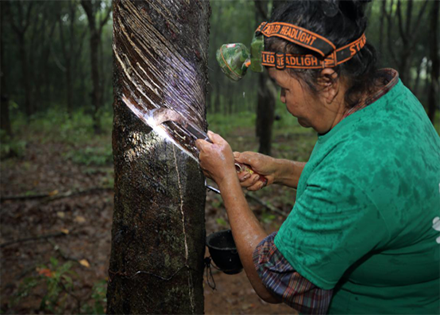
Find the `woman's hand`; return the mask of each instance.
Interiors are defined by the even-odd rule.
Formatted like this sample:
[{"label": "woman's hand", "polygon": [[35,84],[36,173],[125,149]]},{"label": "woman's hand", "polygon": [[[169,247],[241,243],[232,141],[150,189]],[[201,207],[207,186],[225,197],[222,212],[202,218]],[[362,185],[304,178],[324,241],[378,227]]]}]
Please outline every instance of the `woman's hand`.
[{"label": "woman's hand", "polygon": [[[274,183],[277,169],[276,159],[259,153],[251,152],[234,152],[235,161],[249,165],[253,170],[256,174],[250,174],[246,172],[242,172],[238,174],[241,186],[247,188],[248,190],[255,191],[260,189],[267,185]],[[266,184],[260,180],[260,174],[267,178],[267,184]]]},{"label": "woman's hand", "polygon": [[197,140],[195,144],[200,151],[199,155],[200,165],[205,175],[206,176],[214,180],[220,187],[223,182],[232,176],[236,178],[236,172],[234,164],[234,157],[230,145],[221,136],[210,131],[208,131],[208,135],[212,142],[212,144],[203,140]]}]

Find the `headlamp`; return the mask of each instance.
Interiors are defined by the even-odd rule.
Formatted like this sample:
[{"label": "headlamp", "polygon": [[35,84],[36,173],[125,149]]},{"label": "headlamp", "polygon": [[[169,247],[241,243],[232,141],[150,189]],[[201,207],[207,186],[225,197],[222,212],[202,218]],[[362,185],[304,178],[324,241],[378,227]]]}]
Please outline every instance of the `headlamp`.
[{"label": "headlamp", "polygon": [[225,44],[220,47],[216,54],[216,58],[223,72],[232,80],[237,81],[241,79],[246,73],[248,68],[251,63],[250,54],[248,48],[244,44],[238,43],[232,44]]},{"label": "headlamp", "polygon": [[[256,29],[251,45],[251,49],[250,53],[246,46],[240,43],[222,45],[216,55],[217,60],[223,72],[231,79],[235,81],[239,80],[246,74],[248,67],[255,72],[263,72],[263,66],[276,67],[279,71],[286,68],[303,69],[321,69],[330,67],[334,67],[349,60],[365,46],[366,40],[365,34],[355,41],[342,47],[338,48],[329,40],[318,34],[292,24],[278,22],[270,23],[264,22]],[[302,55],[286,54],[282,52],[272,52],[264,50],[264,37],[279,37],[315,52],[318,56],[310,54]]]}]

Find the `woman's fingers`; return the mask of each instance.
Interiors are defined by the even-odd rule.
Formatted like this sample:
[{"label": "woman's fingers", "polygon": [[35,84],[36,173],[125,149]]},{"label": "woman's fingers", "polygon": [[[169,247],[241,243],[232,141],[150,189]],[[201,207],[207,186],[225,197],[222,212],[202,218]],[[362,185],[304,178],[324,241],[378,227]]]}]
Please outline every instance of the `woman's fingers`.
[{"label": "woman's fingers", "polygon": [[261,181],[257,181],[255,184],[247,188],[247,190],[252,191],[256,191],[262,189],[264,186],[265,188],[265,182]]},{"label": "woman's fingers", "polygon": [[252,186],[258,182],[260,177],[260,175],[256,174],[251,174],[242,172],[243,173],[238,173],[241,186],[247,188]]}]

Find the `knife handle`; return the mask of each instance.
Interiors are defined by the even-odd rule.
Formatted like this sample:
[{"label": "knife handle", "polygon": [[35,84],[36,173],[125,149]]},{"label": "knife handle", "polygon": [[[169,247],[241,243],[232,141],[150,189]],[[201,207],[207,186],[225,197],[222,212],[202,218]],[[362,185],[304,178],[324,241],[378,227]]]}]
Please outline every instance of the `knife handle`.
[{"label": "knife handle", "polygon": [[260,176],[258,181],[262,181],[264,185],[263,186],[263,187],[267,185],[268,179],[264,176],[257,173],[247,164],[238,162],[234,162],[237,173],[244,172],[246,172],[250,174],[256,174]]}]

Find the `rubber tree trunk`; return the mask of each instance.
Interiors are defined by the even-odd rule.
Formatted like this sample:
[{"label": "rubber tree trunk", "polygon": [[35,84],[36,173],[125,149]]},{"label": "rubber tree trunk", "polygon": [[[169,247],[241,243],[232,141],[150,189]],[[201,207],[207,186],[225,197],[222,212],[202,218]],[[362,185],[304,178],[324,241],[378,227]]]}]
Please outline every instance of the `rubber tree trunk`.
[{"label": "rubber tree trunk", "polygon": [[[205,109],[207,85],[207,61],[209,1],[164,1],[115,0],[113,4],[114,58],[114,114],[113,141],[115,176],[115,199],[112,234],[112,247],[109,270],[108,299],[107,312],[111,314],[202,314],[204,310],[203,299],[203,280],[205,241],[205,224],[204,217],[205,193],[204,177],[196,160],[190,152],[192,148],[179,133],[179,128],[173,123],[165,123],[161,133],[157,133],[143,123],[121,100],[122,95],[141,106],[146,114],[151,109],[164,107],[173,108],[185,117],[206,130]],[[187,154],[178,147],[190,148]]]}]

